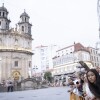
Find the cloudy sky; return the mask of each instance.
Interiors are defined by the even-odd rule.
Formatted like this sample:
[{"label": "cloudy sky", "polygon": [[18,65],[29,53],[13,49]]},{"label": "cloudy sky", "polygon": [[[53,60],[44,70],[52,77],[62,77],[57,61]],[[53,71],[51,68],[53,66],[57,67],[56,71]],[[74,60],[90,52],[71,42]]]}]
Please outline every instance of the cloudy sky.
[{"label": "cloudy sky", "polygon": [[32,24],[32,35],[34,39],[33,43],[33,47],[40,45],[49,45],[51,44],[64,45],[68,46],[73,44],[75,42],[79,42],[83,44],[85,46],[91,46],[95,47],[95,44],[98,40],[99,32],[98,30],[99,26],[97,12],[97,0],[0,0],[0,7],[4,1],[4,6],[8,9],[9,13],[8,19],[9,17],[11,21],[11,27],[15,27],[15,25],[20,19],[20,13],[21,15],[24,11],[24,8],[30,17],[30,21]]}]

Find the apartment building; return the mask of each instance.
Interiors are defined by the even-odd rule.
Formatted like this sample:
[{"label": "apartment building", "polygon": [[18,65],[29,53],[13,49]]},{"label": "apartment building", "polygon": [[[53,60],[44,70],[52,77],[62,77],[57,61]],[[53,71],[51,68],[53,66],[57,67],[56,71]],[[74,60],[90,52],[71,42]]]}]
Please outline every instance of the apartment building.
[{"label": "apartment building", "polygon": [[100,66],[100,55],[98,53],[98,49],[91,47],[87,47],[88,51],[89,49],[90,55],[90,59],[94,67]]},{"label": "apartment building", "polygon": [[53,68],[53,64],[52,59],[54,56],[57,49],[57,46],[55,45],[51,45],[47,46],[39,45],[41,46],[36,46],[38,47],[34,48],[34,54],[32,64],[33,65],[32,68],[32,73],[33,77],[34,75],[38,76],[39,74],[39,76],[45,72],[47,71],[51,71]]},{"label": "apartment building", "polygon": [[89,67],[93,67],[93,66],[90,59],[90,53],[88,49],[84,47],[81,43],[74,43],[74,44],[61,49],[56,51],[56,55],[53,59],[53,70],[52,72],[53,76],[67,75],[69,73],[73,73],[78,70],[78,67],[82,66],[77,62],[82,61],[84,61]]}]

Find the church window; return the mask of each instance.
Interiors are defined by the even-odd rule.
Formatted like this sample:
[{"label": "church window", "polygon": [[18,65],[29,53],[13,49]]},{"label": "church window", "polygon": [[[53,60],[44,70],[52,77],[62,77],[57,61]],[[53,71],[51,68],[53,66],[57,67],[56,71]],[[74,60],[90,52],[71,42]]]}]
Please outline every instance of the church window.
[{"label": "church window", "polygon": [[22,16],[22,22],[24,22],[24,18]]},{"label": "church window", "polygon": [[30,35],[31,32],[30,27],[28,27],[28,31]]},{"label": "church window", "polygon": [[15,61],[15,67],[18,67],[18,61]]},{"label": "church window", "polygon": [[25,18],[25,23],[26,21],[26,16]]},{"label": "church window", "polygon": [[4,16],[4,11],[3,13],[3,18]]},{"label": "church window", "polygon": [[6,22],[6,24],[6,29],[8,26]]},{"label": "church window", "polygon": [[24,26],[22,26],[22,30],[24,33]]}]

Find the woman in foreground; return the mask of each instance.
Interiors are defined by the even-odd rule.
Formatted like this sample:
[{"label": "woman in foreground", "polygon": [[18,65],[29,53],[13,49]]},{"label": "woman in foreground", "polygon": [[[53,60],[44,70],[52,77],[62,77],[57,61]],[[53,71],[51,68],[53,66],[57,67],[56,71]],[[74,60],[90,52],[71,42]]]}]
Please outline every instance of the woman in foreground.
[{"label": "woman in foreground", "polygon": [[[89,98],[88,100],[100,100],[100,76],[98,72],[97,73],[96,69],[89,69],[87,72],[87,77],[89,88],[91,92],[94,96],[93,98]],[[87,95],[88,95],[88,94],[87,93]]]}]

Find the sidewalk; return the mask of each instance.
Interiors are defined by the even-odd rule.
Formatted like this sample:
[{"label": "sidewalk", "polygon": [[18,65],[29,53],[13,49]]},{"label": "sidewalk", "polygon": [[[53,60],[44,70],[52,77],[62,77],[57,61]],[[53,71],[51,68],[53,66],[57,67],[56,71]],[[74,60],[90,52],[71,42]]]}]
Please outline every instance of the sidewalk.
[{"label": "sidewalk", "polygon": [[69,98],[70,94],[67,92],[68,88],[66,87],[49,87],[51,88],[39,89],[34,90],[22,91],[10,92],[6,92],[0,93],[0,100],[69,100]]}]

